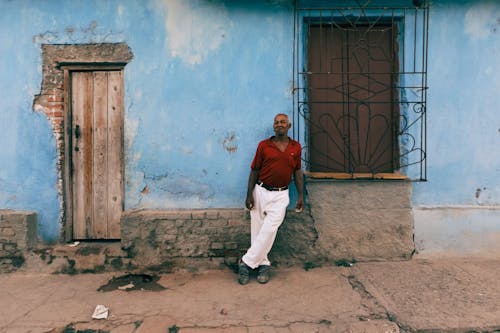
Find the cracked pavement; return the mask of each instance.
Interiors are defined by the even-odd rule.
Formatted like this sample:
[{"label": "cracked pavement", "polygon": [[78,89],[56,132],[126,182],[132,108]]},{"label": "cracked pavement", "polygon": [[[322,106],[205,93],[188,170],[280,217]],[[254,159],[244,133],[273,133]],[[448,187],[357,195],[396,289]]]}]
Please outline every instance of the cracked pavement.
[{"label": "cracked pavement", "polygon": [[[274,268],[271,282],[262,286],[253,278],[249,285],[241,286],[236,282],[236,275],[228,269],[194,273],[180,272],[162,275],[157,282],[167,289],[156,291],[138,290],[128,291],[118,290],[103,292],[97,290],[114,277],[125,275],[121,273],[58,275],[19,271],[14,273],[0,275],[1,294],[0,301],[0,332],[103,332],[122,333],[158,332],[181,333],[224,332],[265,333],[382,332],[467,332],[472,330],[488,332],[500,330],[500,260],[415,260],[394,262],[360,263],[350,267],[321,267],[306,271],[300,268]],[[97,304],[102,304],[110,309],[108,318],[99,320],[90,318]]]}]

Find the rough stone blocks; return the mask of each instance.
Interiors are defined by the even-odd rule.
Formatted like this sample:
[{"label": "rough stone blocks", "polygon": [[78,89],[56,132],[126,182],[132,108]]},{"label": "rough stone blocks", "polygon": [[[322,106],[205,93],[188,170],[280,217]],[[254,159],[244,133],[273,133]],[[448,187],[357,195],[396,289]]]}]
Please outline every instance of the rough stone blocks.
[{"label": "rough stone blocks", "polygon": [[[212,265],[235,265],[238,259],[250,246],[250,219],[248,211],[241,209],[215,209],[211,210],[174,210],[170,211],[148,210],[138,210],[125,212],[122,216],[121,223],[122,246],[129,255],[134,265],[138,267],[159,266],[169,263],[180,265],[199,264],[208,262]],[[314,221],[308,211],[302,214],[298,214],[292,211],[288,211],[284,222],[280,228],[273,248],[269,256],[274,264],[292,265],[309,261],[316,261],[322,258],[321,249],[316,247],[317,233],[314,225]]]},{"label": "rough stone blocks", "polygon": [[9,272],[21,266],[25,260],[23,252],[35,248],[37,241],[37,216],[35,212],[30,212],[7,210],[0,210],[0,272]]},{"label": "rough stone blocks", "polygon": [[22,250],[31,249],[35,247],[37,243],[37,215],[33,212],[27,212],[8,210],[0,210],[0,240],[3,244],[8,243],[15,244],[17,249]]}]

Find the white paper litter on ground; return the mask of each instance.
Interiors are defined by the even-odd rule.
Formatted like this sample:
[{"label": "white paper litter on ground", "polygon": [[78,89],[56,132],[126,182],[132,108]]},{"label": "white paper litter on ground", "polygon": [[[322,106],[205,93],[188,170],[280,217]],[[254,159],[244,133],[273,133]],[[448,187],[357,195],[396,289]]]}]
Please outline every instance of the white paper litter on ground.
[{"label": "white paper litter on ground", "polygon": [[92,318],[97,319],[107,319],[108,315],[109,308],[103,305],[97,305],[92,316]]},{"label": "white paper litter on ground", "polygon": [[121,286],[118,287],[119,290],[125,290],[130,289],[135,287],[136,286],[132,283],[129,283],[129,284]]}]

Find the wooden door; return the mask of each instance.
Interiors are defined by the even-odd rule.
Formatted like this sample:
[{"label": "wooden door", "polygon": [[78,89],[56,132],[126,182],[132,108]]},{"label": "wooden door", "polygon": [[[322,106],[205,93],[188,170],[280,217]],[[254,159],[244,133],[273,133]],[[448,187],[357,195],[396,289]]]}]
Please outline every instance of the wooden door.
[{"label": "wooden door", "polygon": [[123,209],[123,86],[122,71],[76,71],[71,73],[71,87],[72,175],[71,179],[72,189],[72,199],[73,239],[120,239],[120,216]]}]

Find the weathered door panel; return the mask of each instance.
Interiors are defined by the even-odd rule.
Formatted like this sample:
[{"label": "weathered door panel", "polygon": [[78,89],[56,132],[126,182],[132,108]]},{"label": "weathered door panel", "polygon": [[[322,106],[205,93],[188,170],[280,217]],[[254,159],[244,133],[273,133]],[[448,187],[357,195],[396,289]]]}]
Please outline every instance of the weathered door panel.
[{"label": "weathered door panel", "polygon": [[109,238],[120,238],[120,219],[123,208],[123,180],[124,176],[123,163],[123,79],[121,71],[108,72],[108,93],[108,110],[108,147],[108,163],[112,166],[110,175],[108,179],[108,189],[109,193],[107,197],[108,207],[107,213],[108,219],[112,223],[108,223],[108,230]]},{"label": "weathered door panel", "polygon": [[72,160],[73,174],[72,178],[73,208],[73,239],[120,239],[120,216],[123,206],[123,171],[122,162],[123,112],[122,97],[123,85],[120,71],[84,71],[72,73],[71,95],[72,99]]},{"label": "weathered door panel", "polygon": [[91,128],[93,82],[92,77],[85,72],[80,73],[74,73],[72,79],[72,133],[73,137],[72,158],[72,177],[73,237],[77,239],[83,239],[87,237],[87,225],[91,223],[92,204],[90,201],[91,197],[87,195],[91,190],[91,169],[88,164],[92,162],[92,152],[91,148],[92,144],[90,132]]}]

